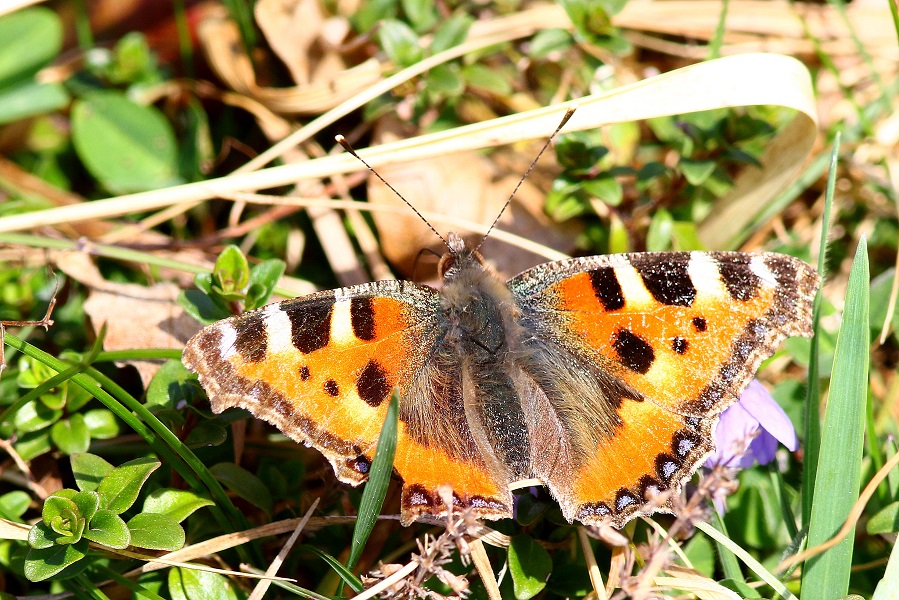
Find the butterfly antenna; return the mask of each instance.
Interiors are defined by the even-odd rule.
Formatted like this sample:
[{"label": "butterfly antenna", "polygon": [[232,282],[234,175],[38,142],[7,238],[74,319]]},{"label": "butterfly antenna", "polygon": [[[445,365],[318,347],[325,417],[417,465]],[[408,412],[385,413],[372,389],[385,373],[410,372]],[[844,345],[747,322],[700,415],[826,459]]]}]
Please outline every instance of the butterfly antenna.
[{"label": "butterfly antenna", "polygon": [[336,142],[342,146],[345,150],[357,159],[374,175],[383,183],[415,213],[435,234],[444,244],[447,248],[451,250],[448,242],[410,202],[406,199],[355,151],[343,135],[338,134],[335,138]]},{"label": "butterfly antenna", "polygon": [[549,137],[545,143],[515,187],[486,233],[476,247],[475,251],[479,250],[499,221],[502,215],[511,203],[520,187],[527,178],[543,154],[548,148],[561,129],[563,128],[577,109],[577,105],[572,105],[566,112],[561,121],[554,131]]}]

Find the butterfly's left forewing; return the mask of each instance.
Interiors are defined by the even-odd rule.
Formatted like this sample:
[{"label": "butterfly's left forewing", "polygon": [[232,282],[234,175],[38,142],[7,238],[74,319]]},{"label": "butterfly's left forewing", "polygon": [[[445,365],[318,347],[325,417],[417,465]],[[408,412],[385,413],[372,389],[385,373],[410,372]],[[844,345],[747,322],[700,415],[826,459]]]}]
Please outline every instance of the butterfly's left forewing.
[{"label": "butterfly's left forewing", "polygon": [[[597,256],[545,264],[525,272],[508,282],[521,310],[521,323],[533,335],[532,352],[569,365],[541,383],[546,391],[542,412],[555,414],[563,434],[560,443],[573,459],[571,467],[548,469],[535,475],[545,480],[559,500],[567,517],[590,523],[607,520],[619,526],[633,516],[669,507],[646,505],[657,491],[678,490],[682,479],[688,477],[712,448],[712,431],[718,415],[741,394],[757,368],[786,336],[811,336],[811,306],[819,276],[804,262],[787,256],[767,253],[691,252]],[[572,398],[572,389],[581,390],[584,397]]]}]

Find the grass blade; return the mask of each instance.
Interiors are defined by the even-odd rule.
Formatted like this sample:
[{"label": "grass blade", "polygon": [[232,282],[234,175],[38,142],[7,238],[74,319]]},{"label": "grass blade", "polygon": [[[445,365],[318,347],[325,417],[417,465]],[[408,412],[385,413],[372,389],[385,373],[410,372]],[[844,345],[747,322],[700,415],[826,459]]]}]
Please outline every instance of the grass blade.
[{"label": "grass blade", "polygon": [[380,513],[392,473],[395,452],[398,421],[398,392],[394,391],[379,438],[368,481],[364,489],[357,519],[353,534],[350,557],[347,561],[347,569],[351,571],[357,563]]},{"label": "grass blade", "polygon": [[[813,322],[814,334],[811,340],[810,349],[804,429],[805,430],[802,496],[802,528],[807,526],[810,518],[821,439],[819,352],[820,313],[823,296],[820,288],[814,301],[813,314]],[[837,132],[833,144],[827,185],[817,266],[818,273],[824,281],[825,276],[827,240],[835,187],[841,135]]]},{"label": "grass blade", "polygon": [[[842,323],[836,347],[833,370],[822,432],[820,453],[811,511],[808,547],[812,548],[827,541],[842,527],[859,495],[861,476],[869,355],[869,275],[866,240],[861,238],[850,274]],[[819,556],[809,559],[803,572],[802,589],[804,597],[826,599],[844,596],[848,591],[854,536],[851,531],[839,544]]]}]

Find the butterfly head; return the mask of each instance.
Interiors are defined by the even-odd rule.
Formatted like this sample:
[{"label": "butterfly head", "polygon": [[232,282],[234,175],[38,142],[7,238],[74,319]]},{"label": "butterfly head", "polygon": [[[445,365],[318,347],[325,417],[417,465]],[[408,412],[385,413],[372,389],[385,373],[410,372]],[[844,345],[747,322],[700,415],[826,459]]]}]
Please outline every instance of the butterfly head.
[{"label": "butterfly head", "polygon": [[468,245],[459,233],[450,233],[447,238],[446,243],[448,252],[443,255],[438,265],[438,270],[439,276],[445,280],[451,280],[457,277],[459,273],[472,267],[483,268],[483,257],[477,250]]}]

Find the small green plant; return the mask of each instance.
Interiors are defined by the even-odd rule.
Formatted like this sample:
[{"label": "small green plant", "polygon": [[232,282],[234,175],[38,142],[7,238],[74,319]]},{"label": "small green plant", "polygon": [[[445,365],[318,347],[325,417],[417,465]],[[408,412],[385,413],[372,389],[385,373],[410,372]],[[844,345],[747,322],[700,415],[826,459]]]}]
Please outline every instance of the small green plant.
[{"label": "small green plant", "polygon": [[72,468],[78,489],[62,489],[49,496],[44,502],[40,520],[30,530],[28,540],[30,548],[25,559],[24,571],[27,578],[35,582],[51,578],[64,579],[78,574],[90,565],[90,542],[94,543],[98,549],[122,550],[130,546],[144,549],[172,551],[181,548],[185,541],[185,532],[179,523],[197,509],[213,503],[190,492],[164,489],[157,490],[144,501],[143,511],[126,520],[121,516],[133,506],[148,478],[161,464],[159,460],[149,457],[139,458],[115,467],[99,456],[83,453],[72,456]]},{"label": "small green plant", "polygon": [[250,268],[247,259],[237,246],[227,246],[218,256],[212,274],[198,274],[195,278],[196,290],[189,290],[179,295],[179,302],[186,312],[202,323],[208,324],[246,310],[258,308],[266,304],[285,268],[285,262],[275,259],[263,261]]}]

